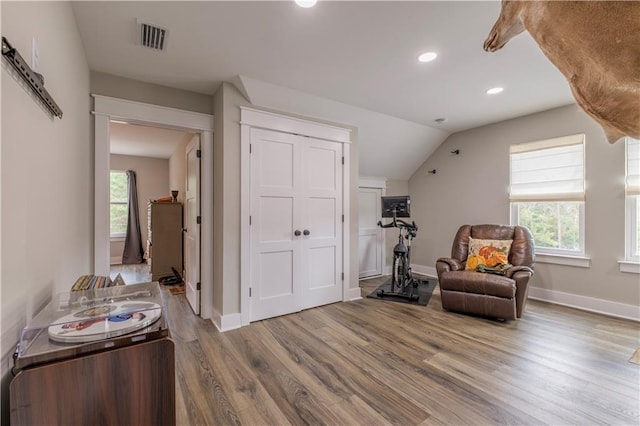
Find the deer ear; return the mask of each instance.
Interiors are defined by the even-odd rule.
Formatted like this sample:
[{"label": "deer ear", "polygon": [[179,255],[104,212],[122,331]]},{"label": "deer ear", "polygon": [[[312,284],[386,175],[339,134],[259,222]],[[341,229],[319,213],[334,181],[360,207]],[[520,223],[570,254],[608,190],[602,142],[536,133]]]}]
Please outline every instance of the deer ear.
[{"label": "deer ear", "polygon": [[603,128],[607,141],[611,144],[615,143],[626,136],[626,135],[614,129],[610,128]]}]

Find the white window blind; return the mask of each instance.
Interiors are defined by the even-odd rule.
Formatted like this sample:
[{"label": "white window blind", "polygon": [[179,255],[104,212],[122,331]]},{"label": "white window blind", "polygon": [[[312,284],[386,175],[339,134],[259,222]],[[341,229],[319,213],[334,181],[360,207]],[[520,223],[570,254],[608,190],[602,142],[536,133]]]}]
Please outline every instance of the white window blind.
[{"label": "white window blind", "polygon": [[626,187],[627,195],[640,195],[640,140],[629,138],[627,138],[627,154]]},{"label": "white window blind", "polygon": [[568,201],[584,201],[585,196],[584,183],[584,134],[574,135],[534,142],[514,145],[510,146],[510,201],[515,202]]}]

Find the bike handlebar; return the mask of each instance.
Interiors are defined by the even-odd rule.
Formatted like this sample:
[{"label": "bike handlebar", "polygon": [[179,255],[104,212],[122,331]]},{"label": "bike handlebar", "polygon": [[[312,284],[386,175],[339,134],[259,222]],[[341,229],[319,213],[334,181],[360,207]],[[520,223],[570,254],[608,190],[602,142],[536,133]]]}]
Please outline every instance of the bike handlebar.
[{"label": "bike handlebar", "polygon": [[417,232],[418,228],[414,221],[410,224],[401,219],[398,219],[394,218],[394,220],[388,224],[384,224],[380,221],[379,220],[377,224],[382,228],[389,228],[394,227],[401,228],[405,228],[410,232]]}]

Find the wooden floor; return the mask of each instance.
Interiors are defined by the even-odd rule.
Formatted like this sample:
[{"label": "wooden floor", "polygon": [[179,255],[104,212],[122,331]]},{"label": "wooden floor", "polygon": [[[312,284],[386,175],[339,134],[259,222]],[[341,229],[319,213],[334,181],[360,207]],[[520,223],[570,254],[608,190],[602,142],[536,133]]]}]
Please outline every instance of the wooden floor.
[{"label": "wooden floor", "polygon": [[118,273],[120,274],[126,284],[147,283],[152,281],[152,276],[150,270],[150,266],[146,262],[141,264],[120,265],[110,265],[110,278],[114,280]]},{"label": "wooden floor", "polygon": [[[354,302],[338,303],[256,323],[220,334],[210,322],[193,316],[184,296],[167,296],[173,337],[176,343],[177,424],[182,425],[275,425],[294,424],[364,425],[465,424],[639,425],[640,421],[640,366],[628,361],[640,344],[639,324],[529,300],[524,317],[518,321],[501,322],[442,311],[438,288],[426,307],[365,298]],[[380,279],[361,281],[364,296],[382,283]]]}]

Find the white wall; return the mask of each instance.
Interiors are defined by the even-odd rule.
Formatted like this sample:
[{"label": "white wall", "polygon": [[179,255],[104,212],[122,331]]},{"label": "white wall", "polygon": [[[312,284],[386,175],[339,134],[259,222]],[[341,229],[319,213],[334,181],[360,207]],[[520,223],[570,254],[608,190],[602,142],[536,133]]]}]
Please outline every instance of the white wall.
[{"label": "white wall", "polygon": [[12,354],[22,329],[57,292],[68,290],[78,276],[92,271],[93,247],[93,207],[92,138],[90,133],[89,70],[70,4],[66,2],[1,2],[2,33],[30,64],[32,37],[39,47],[40,71],[45,76],[45,87],[63,111],[63,119],[52,118],[16,77],[10,66],[2,61],[1,94],[2,113],[1,146],[2,199],[1,214],[1,328],[2,424],[8,424],[7,388]]},{"label": "white wall", "polygon": [[[132,170],[136,172],[136,179],[138,194],[138,203],[142,241],[145,251],[148,234],[148,227],[147,206],[150,199],[154,199],[170,195],[169,174],[169,160],[165,159],[120,155],[112,154],[110,157],[110,164],[111,170],[116,170],[123,171]],[[122,258],[122,254],[124,247],[124,241],[119,241],[110,243],[110,256],[112,259],[117,258]]]},{"label": "white wall", "polygon": [[199,135],[194,135],[185,138],[176,148],[176,149],[169,159],[169,190],[179,190],[177,200],[182,203],[184,202],[186,183],[186,149],[189,143],[194,139],[199,138]]},{"label": "white wall", "polygon": [[101,95],[130,100],[145,103],[169,107],[208,114],[212,114],[212,97],[207,95],[139,81],[100,72],[93,71],[90,73],[91,89],[91,93]]},{"label": "white wall", "polygon": [[[452,240],[459,226],[465,224],[496,223],[509,223],[509,145],[578,133],[586,133],[585,157],[586,191],[585,217],[586,225],[586,253],[591,259],[591,267],[585,268],[537,263],[531,291],[562,296],[566,294],[581,302],[589,302],[591,298],[637,308],[640,303],[639,275],[619,272],[617,261],[624,258],[624,220],[625,204],[624,189],[625,155],[623,142],[611,145],[606,141],[600,127],[575,105],[571,105],[455,134],[449,137],[409,180],[409,191],[412,198],[412,212],[421,228],[419,238],[415,240],[414,263],[434,268],[437,257],[450,256]],[[454,149],[460,149],[460,156],[450,154]],[[438,170],[435,175],[426,173],[432,169]]]}]

